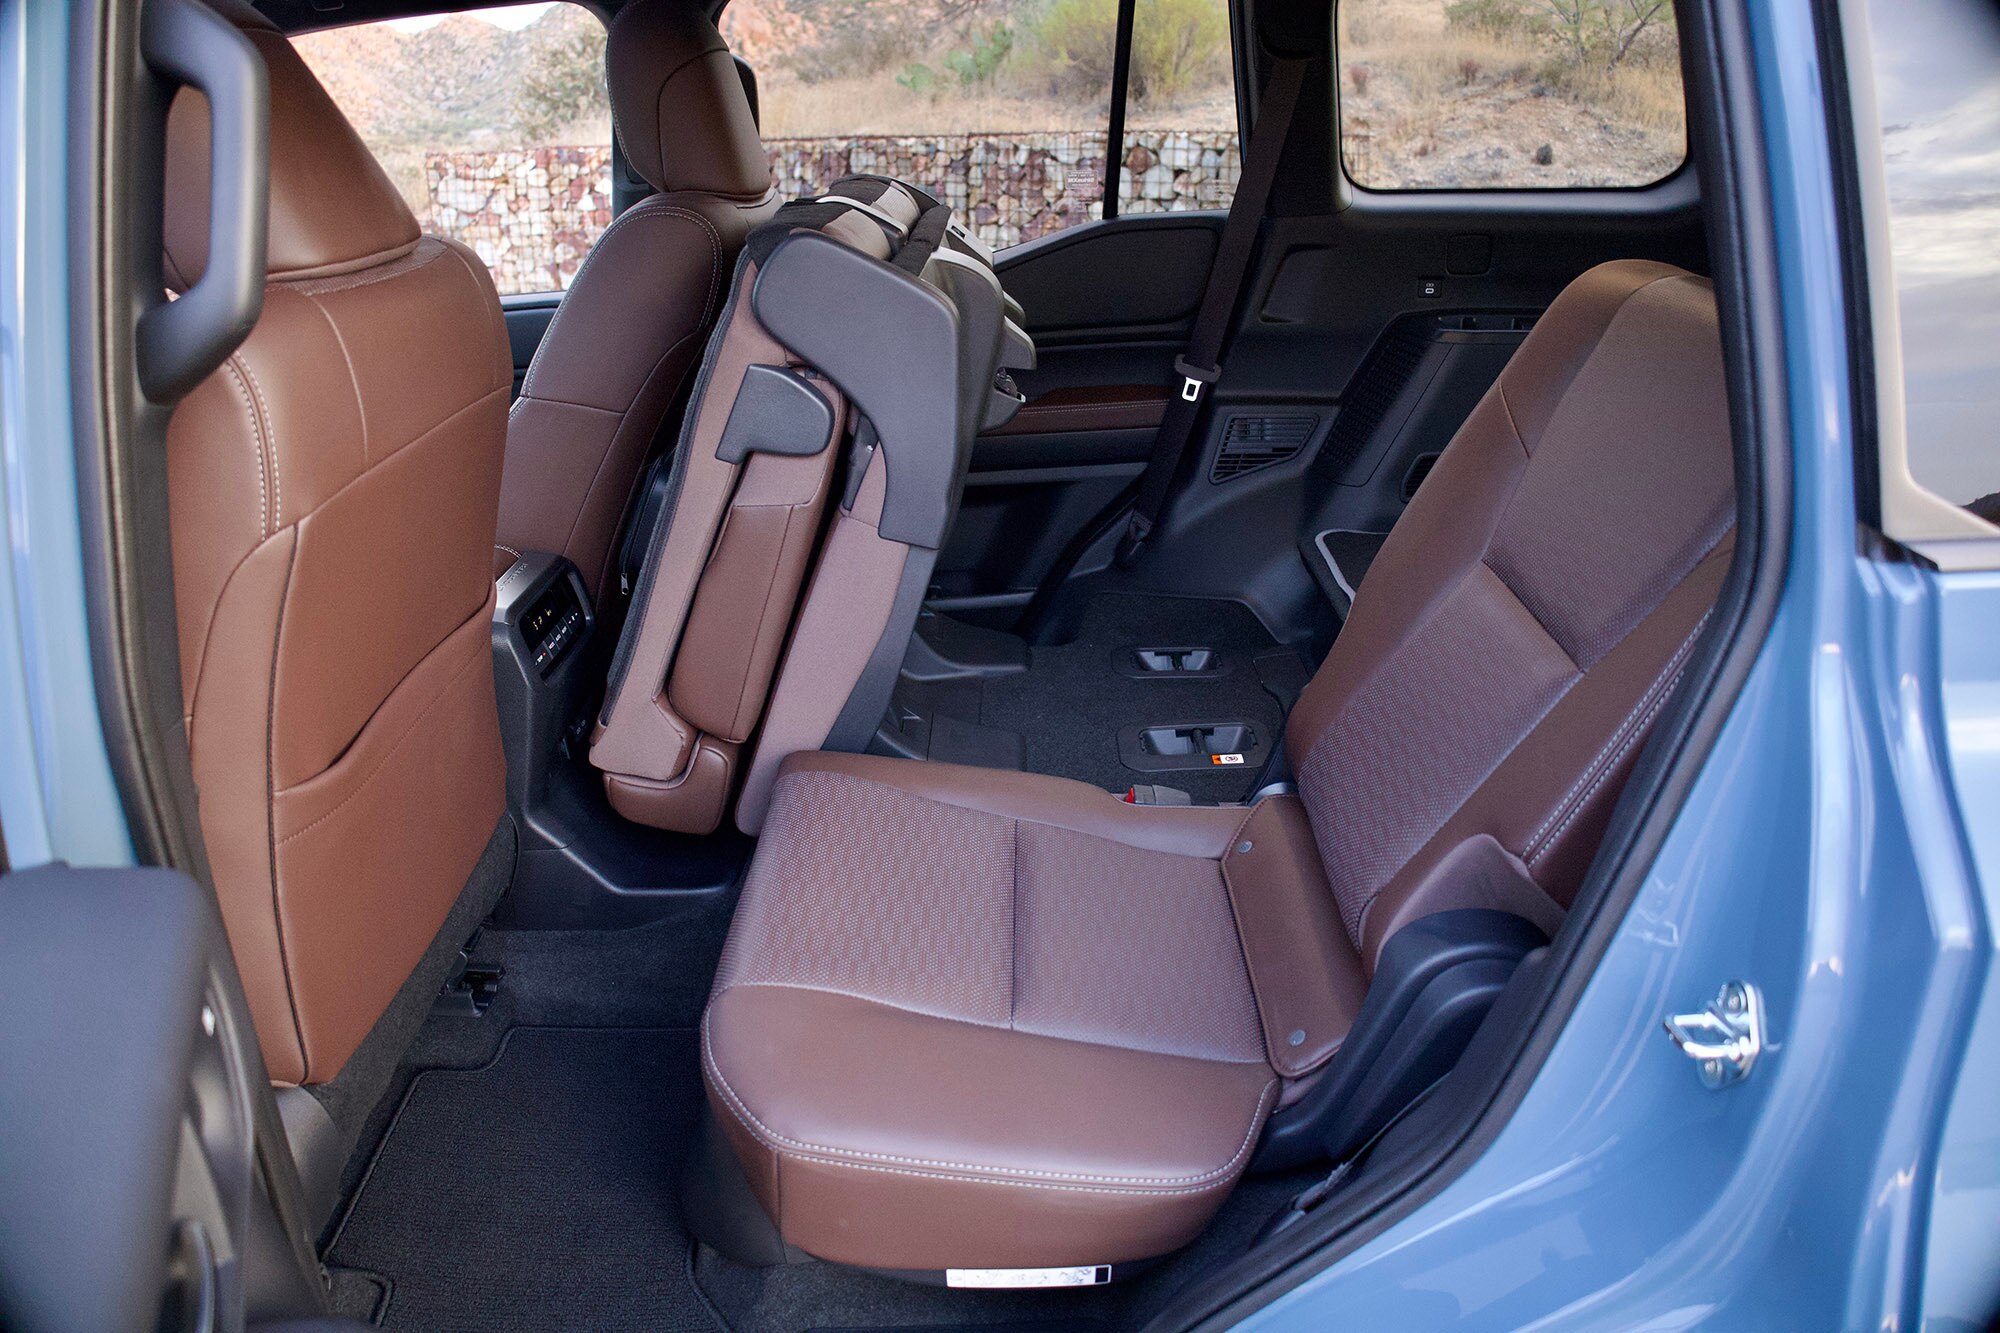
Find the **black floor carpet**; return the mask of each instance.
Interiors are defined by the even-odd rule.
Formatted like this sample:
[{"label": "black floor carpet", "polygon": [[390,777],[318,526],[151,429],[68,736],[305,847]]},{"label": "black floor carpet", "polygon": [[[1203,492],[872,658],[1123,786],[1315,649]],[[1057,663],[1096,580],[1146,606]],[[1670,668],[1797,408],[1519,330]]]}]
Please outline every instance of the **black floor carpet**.
[{"label": "black floor carpet", "polygon": [[574,1328],[715,1331],[719,1325],[690,1278],[689,1241],[679,1219],[675,1180],[702,1093],[692,1030],[517,1028],[510,1031],[492,1063],[473,1069],[430,1069],[416,1076],[326,1256],[329,1265],[379,1275],[387,1287],[382,1322],[390,1328],[492,1330]]},{"label": "black floor carpet", "polygon": [[758,1269],[740,1266],[702,1245],[695,1256],[696,1280],[735,1333],[885,1333],[889,1331],[978,1329],[994,1333],[1110,1333],[1141,1328],[1191,1285],[1242,1256],[1274,1215],[1325,1173],[1322,1167],[1276,1175],[1245,1177],[1206,1230],[1191,1246],[1130,1278],[1100,1288],[975,1292],[909,1282],[818,1262]]},{"label": "black floor carpet", "polygon": [[[1245,799],[1257,779],[1256,767],[1205,767],[1147,773],[1126,766],[1120,759],[1118,734],[1127,728],[1247,721],[1267,747],[1277,740],[1292,695],[1305,678],[1305,666],[1293,650],[1280,646],[1245,605],[1229,600],[1107,593],[1090,600],[1067,643],[1031,646],[1028,671],[983,681],[980,723],[1024,736],[1026,770],[1077,779],[1105,789],[1121,790],[1135,783],[1154,783],[1186,790],[1198,802],[1224,803]],[[1119,670],[1118,655],[1133,647],[1208,647],[1221,653],[1222,673],[1207,677],[1136,678]]]}]

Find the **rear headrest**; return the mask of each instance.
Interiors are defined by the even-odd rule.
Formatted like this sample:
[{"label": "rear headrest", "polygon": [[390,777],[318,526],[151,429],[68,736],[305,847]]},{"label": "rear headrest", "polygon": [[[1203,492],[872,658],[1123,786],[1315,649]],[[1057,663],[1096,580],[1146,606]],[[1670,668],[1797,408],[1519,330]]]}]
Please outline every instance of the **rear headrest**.
[{"label": "rear headrest", "polygon": [[[266,60],[270,87],[270,184],[268,273],[272,278],[328,276],[396,258],[413,248],[421,232],[404,199],[307,66],[272,23],[242,0],[207,0],[211,5],[244,32]],[[168,281],[182,291],[198,278],[206,260],[209,202],[209,114],[206,100],[184,89],[175,99],[169,119],[165,181],[164,240]]]},{"label": "rear headrest", "polygon": [[635,0],[621,9],[609,27],[606,74],[616,130],[624,153],[637,173],[661,192],[688,191],[760,200],[772,187],[769,167],[742,82],[724,40],[711,21],[688,0]]}]

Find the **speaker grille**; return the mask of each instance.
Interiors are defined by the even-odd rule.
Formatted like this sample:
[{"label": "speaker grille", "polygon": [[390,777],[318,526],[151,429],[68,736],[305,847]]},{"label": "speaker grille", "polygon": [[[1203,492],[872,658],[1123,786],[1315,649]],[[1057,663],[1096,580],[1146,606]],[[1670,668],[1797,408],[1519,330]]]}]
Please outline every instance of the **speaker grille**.
[{"label": "speaker grille", "polygon": [[1421,337],[1400,333],[1387,336],[1355,382],[1334,423],[1322,452],[1337,475],[1354,462],[1382,422],[1422,360],[1429,344]]},{"label": "speaker grille", "polygon": [[1287,461],[1296,456],[1310,440],[1320,419],[1314,414],[1283,414],[1279,415],[1239,415],[1229,419],[1222,442],[1211,467],[1211,481],[1220,483]]}]

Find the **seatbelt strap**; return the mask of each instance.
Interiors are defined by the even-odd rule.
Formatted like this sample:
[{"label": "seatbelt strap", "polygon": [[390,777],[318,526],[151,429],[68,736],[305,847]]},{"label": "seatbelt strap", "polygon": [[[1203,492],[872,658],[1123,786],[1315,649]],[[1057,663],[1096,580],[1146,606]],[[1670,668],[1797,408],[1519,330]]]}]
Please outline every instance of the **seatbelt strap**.
[{"label": "seatbelt strap", "polygon": [[1155,439],[1118,554],[1119,565],[1129,567],[1144,546],[1160,514],[1208,390],[1220,379],[1222,354],[1262,222],[1309,61],[1305,58],[1279,58],[1261,95],[1242,172],[1221,233],[1220,241],[1186,351],[1174,361],[1175,387]]}]

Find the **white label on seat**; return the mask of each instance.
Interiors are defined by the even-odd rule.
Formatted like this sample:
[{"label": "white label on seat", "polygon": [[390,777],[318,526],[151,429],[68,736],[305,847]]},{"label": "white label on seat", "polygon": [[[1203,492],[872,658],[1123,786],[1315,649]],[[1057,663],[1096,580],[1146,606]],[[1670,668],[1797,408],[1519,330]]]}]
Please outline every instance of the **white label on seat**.
[{"label": "white label on seat", "polygon": [[1245,756],[1241,753],[1224,753],[1211,755],[1211,763],[1215,765],[1241,765],[1245,763]]},{"label": "white label on seat", "polygon": [[1001,1269],[946,1269],[946,1283],[947,1287],[996,1289],[1073,1287],[1108,1284],[1112,1268],[1108,1265],[1069,1267]]}]

